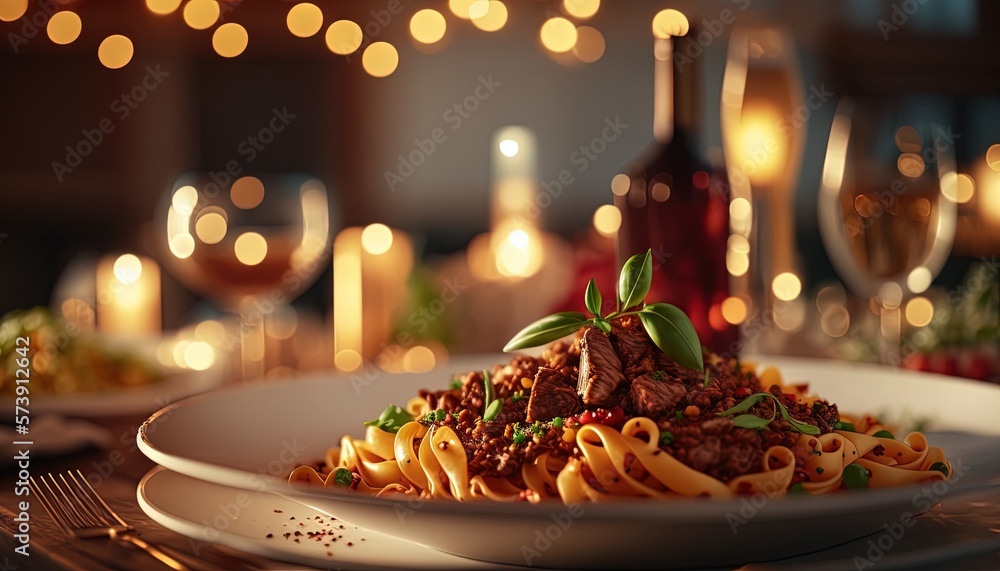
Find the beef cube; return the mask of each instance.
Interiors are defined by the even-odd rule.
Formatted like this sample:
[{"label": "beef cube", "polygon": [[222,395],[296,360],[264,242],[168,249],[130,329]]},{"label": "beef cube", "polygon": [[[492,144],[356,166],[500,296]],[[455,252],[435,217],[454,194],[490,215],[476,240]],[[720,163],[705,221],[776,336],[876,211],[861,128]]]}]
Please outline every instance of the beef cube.
[{"label": "beef cube", "polygon": [[535,377],[528,402],[526,420],[530,423],[537,421],[548,421],[556,417],[568,417],[581,411],[582,405],[575,391],[567,382],[567,377],[558,371],[544,367],[540,367]]},{"label": "beef cube", "polygon": [[580,344],[581,348],[577,391],[586,405],[610,407],[616,404],[616,391],[625,379],[619,357],[615,352],[607,335],[595,327],[590,327],[585,332]]},{"label": "beef cube", "polygon": [[633,412],[639,416],[645,416],[655,420],[672,412],[687,394],[687,391],[683,384],[666,377],[661,373],[648,373],[635,378],[632,383],[629,394]]}]

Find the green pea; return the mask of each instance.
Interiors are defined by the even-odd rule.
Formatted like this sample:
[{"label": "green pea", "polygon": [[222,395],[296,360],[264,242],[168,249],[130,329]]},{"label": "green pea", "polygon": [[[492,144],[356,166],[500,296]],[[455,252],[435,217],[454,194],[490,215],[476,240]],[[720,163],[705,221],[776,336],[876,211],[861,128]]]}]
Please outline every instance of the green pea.
[{"label": "green pea", "polygon": [[665,431],[660,434],[660,445],[668,445],[672,443],[674,439],[674,435],[669,431]]},{"label": "green pea", "polygon": [[858,464],[850,464],[844,468],[843,473],[842,480],[845,486],[851,489],[868,488],[868,472],[866,468]]},{"label": "green pea", "polygon": [[834,423],[834,429],[852,432],[855,432],[855,426],[851,423],[838,421]]},{"label": "green pea", "polygon": [[334,473],[334,480],[336,484],[344,486],[350,486],[353,482],[353,474],[347,469],[342,467],[337,469]]}]

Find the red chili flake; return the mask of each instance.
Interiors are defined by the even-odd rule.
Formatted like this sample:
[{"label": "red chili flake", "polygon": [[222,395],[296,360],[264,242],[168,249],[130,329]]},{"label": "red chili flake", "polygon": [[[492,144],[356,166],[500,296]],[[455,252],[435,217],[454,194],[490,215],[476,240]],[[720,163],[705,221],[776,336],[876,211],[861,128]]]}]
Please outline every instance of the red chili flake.
[{"label": "red chili flake", "polygon": [[751,390],[747,387],[740,387],[735,390],[735,396],[740,397],[746,397],[752,394]]},{"label": "red chili flake", "polygon": [[293,540],[297,543],[300,543],[300,539],[297,538]]},{"label": "red chili flake", "polygon": [[292,516],[288,519],[293,520],[297,519],[293,516]]},{"label": "red chili flake", "polygon": [[287,539],[291,536],[291,533],[287,533],[287,532],[283,534],[283,536],[286,540]]},{"label": "red chili flake", "polygon": [[885,449],[883,445],[878,445],[872,450],[873,454],[877,457],[883,456],[885,451]]},{"label": "red chili flake", "polygon": [[273,534],[271,533],[269,533],[264,537],[269,538],[273,538]]},{"label": "red chili flake", "polygon": [[350,546],[348,547],[353,546],[353,542],[348,542],[348,544],[346,545]]},{"label": "red chili flake", "polygon": [[295,531],[294,534],[297,537],[302,535],[303,534],[299,531]]}]

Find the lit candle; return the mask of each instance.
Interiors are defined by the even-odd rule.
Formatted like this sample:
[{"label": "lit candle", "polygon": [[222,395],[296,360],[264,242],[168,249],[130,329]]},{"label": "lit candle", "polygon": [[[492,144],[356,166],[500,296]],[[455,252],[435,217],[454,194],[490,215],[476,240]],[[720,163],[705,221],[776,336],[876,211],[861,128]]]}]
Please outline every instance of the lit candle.
[{"label": "lit candle", "polygon": [[131,254],[124,254],[119,256],[105,256],[100,259],[96,272],[96,297],[98,329],[104,333],[115,335],[158,335],[161,330],[161,316],[162,312],[160,271],[158,266],[151,258],[138,256]]}]

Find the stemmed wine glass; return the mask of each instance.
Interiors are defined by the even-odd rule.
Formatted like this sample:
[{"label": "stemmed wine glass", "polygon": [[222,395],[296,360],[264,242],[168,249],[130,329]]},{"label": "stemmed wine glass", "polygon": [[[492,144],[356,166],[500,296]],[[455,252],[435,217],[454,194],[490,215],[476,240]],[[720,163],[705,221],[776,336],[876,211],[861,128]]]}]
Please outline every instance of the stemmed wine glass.
[{"label": "stemmed wine glass", "polygon": [[264,365],[264,319],[282,305],[290,302],[313,282],[325,267],[331,252],[330,210],[326,188],[321,181],[308,175],[291,173],[246,175],[231,177],[223,173],[189,173],[180,177],[166,195],[160,211],[160,231],[165,247],[166,265],[174,276],[190,288],[213,299],[219,306],[240,315],[239,340],[243,380],[262,376]]},{"label": "stemmed wine glass", "polygon": [[950,255],[956,229],[957,207],[948,188],[957,184],[954,156],[954,137],[947,126],[932,123],[921,108],[909,109],[899,101],[881,101],[845,98],[838,105],[829,138],[818,201],[819,224],[823,242],[837,272],[857,295],[870,299],[880,318],[880,357],[884,364],[898,365],[900,360],[901,306],[908,296],[926,291]]}]

